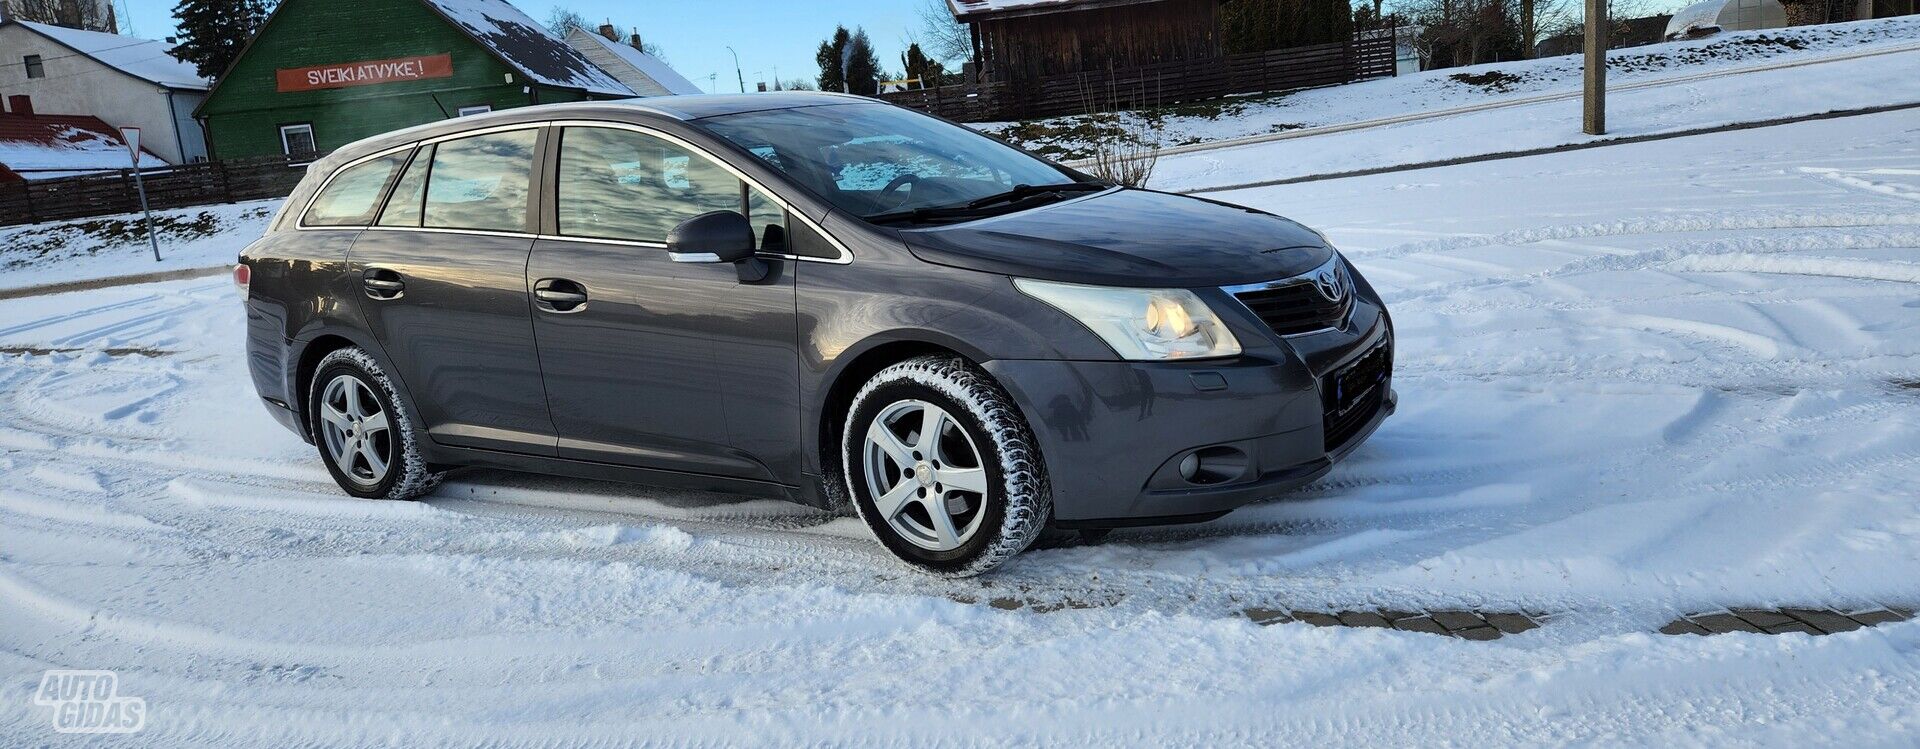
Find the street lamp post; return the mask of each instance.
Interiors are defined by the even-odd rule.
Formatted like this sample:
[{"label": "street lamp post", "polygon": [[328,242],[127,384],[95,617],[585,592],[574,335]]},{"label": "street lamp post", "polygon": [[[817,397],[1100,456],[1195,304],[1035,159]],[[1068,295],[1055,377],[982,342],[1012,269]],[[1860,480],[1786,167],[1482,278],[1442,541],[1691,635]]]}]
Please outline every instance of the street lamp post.
[{"label": "street lamp post", "polygon": [[732,55],[735,63],[737,79],[740,93],[745,93],[744,80],[736,51],[730,45],[726,47]]}]

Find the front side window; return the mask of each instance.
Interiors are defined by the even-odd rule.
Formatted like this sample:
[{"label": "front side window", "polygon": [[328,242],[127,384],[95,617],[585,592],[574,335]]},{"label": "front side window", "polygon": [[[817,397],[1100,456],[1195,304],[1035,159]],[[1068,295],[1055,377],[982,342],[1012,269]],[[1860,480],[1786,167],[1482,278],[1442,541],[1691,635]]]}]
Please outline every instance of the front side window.
[{"label": "front side window", "polygon": [[1073,183],[1071,176],[1048,163],[971,130],[899,108],[877,104],[846,104],[756,111],[702,119],[700,124],[758,157],[843,210],[864,217],[917,208],[948,208],[1004,193],[1019,185],[1038,186]]},{"label": "front side window", "polygon": [[393,155],[374,159],[342,170],[326,186],[310,205],[302,223],[309,226],[364,226],[371,221],[385,187],[404,159],[404,155]]},{"label": "front side window", "polygon": [[592,127],[569,127],[562,133],[556,189],[558,229],[565,236],[663,243],[674,226],[691,217],[715,210],[744,211],[743,183],[737,177],[705,157],[663,139],[628,130]]},{"label": "front side window", "polygon": [[23,59],[26,74],[28,78],[36,79],[45,77],[43,57],[39,55],[26,55]]},{"label": "front side window", "polygon": [[308,124],[285,125],[279,128],[284,154],[298,158],[306,158],[311,157],[317,153],[317,149],[312,126]]},{"label": "front side window", "polygon": [[531,128],[445,141],[437,144],[431,160],[424,205],[423,225],[427,227],[493,231],[526,232],[526,213],[533,153],[538,131]]}]

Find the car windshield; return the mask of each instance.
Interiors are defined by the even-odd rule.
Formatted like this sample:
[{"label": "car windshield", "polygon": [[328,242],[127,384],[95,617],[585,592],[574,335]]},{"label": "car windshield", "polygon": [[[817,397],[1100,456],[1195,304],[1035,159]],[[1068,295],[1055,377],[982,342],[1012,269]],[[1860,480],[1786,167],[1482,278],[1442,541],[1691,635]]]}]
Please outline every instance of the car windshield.
[{"label": "car windshield", "polygon": [[758,111],[706,118],[700,123],[720,136],[744,148],[844,210],[868,219],[909,215],[916,211],[984,211],[983,202],[999,202],[1001,208],[1026,206],[1027,202],[1015,200],[1048,192],[1037,189],[1056,184],[1079,188],[1068,172],[971,130],[900,108],[877,104],[846,104]]}]

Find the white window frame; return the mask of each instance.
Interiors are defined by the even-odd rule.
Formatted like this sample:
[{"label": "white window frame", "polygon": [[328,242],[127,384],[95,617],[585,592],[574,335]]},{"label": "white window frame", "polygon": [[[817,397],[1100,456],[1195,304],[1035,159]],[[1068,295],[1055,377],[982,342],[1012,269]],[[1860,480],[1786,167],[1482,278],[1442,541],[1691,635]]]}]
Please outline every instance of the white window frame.
[{"label": "white window frame", "polygon": [[475,105],[459,107],[456,114],[457,117],[463,117],[481,114],[489,113],[493,111],[490,104]]},{"label": "white window frame", "polygon": [[293,156],[288,137],[290,133],[304,130],[309,141],[313,146],[312,150],[305,155],[311,157],[317,157],[317,140],[311,123],[299,123],[301,124],[283,125],[278,127],[284,155]]}]

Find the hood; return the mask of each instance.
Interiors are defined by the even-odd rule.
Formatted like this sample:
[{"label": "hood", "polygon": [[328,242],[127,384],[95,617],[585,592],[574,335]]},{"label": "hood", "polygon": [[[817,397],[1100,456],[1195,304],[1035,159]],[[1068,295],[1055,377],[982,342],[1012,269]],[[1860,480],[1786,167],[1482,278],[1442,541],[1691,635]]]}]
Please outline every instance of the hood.
[{"label": "hood", "polygon": [[1327,260],[1333,252],[1318,235],[1294,221],[1251,209],[1192,197],[1134,189],[1121,189],[996,217],[901,232],[913,254],[927,262],[999,274],[1082,284],[1139,287],[1189,287],[1229,285],[1284,278],[1309,271]]}]

